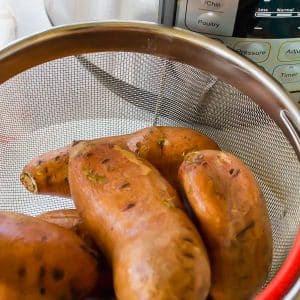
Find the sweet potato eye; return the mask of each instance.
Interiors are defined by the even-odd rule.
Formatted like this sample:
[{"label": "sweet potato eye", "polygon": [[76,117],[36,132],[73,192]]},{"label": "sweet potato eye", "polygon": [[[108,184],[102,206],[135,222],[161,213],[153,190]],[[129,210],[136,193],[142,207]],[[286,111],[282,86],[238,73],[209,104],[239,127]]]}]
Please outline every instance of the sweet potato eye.
[{"label": "sweet potato eye", "polygon": [[135,203],[129,203],[129,204],[125,206],[122,210],[122,211],[126,211],[134,207],[135,205]]},{"label": "sweet potato eye", "polygon": [[192,239],[188,237],[184,237],[183,240],[184,241],[185,241],[192,244],[194,243]]},{"label": "sweet potato eye", "polygon": [[183,255],[188,258],[193,259],[195,258],[193,254],[188,252],[183,252]]},{"label": "sweet potato eye", "polygon": [[130,186],[130,183],[126,182],[122,184],[119,186],[119,189],[123,189]]},{"label": "sweet potato eye", "polygon": [[163,150],[165,142],[165,139],[161,138],[159,140],[158,138],[157,145],[161,148],[159,149]]},{"label": "sweet potato eye", "polygon": [[64,271],[60,269],[56,268],[55,268],[52,273],[52,277],[54,281],[59,281],[63,279],[64,277]]},{"label": "sweet potato eye", "polygon": [[40,293],[41,295],[45,295],[46,293],[46,289],[43,287],[40,288]]},{"label": "sweet potato eye", "polygon": [[252,222],[245,226],[236,236],[238,238],[240,238],[245,235],[246,232],[250,229],[254,227],[255,223],[253,220]]},{"label": "sweet potato eye", "polygon": [[19,268],[18,272],[18,276],[21,278],[24,278],[25,277],[27,272],[25,267],[20,267],[22,268]]},{"label": "sweet potato eye", "polygon": [[233,177],[239,176],[237,175],[240,173],[240,169],[230,169],[229,172],[232,176]]},{"label": "sweet potato eye", "polygon": [[102,160],[101,163],[104,164],[108,163],[110,160],[109,158]]}]

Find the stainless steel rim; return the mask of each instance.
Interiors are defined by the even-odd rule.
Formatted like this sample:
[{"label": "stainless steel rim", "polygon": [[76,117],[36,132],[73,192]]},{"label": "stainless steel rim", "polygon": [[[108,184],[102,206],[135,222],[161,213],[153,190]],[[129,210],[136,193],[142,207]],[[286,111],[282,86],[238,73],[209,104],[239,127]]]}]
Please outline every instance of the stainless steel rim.
[{"label": "stainless steel rim", "polygon": [[276,122],[293,145],[299,158],[300,156],[300,143],[299,139],[300,125],[300,115],[297,108],[279,83],[253,63],[242,57],[218,42],[201,35],[177,28],[169,28],[150,23],[130,22],[93,22],[89,23],[58,27],[26,38],[11,44],[0,52],[0,84],[17,74],[36,65],[55,59],[67,56],[100,51],[125,51],[152,54],[179,61],[201,69],[214,75],[237,88],[250,97],[268,113]]}]

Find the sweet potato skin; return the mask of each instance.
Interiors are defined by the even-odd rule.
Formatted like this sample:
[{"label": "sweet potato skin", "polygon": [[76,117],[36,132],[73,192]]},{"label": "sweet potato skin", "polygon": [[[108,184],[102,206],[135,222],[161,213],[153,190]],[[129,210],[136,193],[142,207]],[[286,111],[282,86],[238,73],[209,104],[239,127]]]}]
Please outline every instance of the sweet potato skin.
[{"label": "sweet potato skin", "polygon": [[43,213],[36,217],[40,219],[50,223],[55,224],[64,228],[68,229],[72,231],[76,234],[83,240],[84,240],[91,249],[95,249],[95,244],[92,238],[84,226],[83,222],[77,210],[75,209],[63,209],[61,210],[54,210]]},{"label": "sweet potato skin", "polygon": [[199,222],[200,231],[208,250],[212,271],[212,283],[210,293],[211,299],[250,299],[265,281],[271,264],[272,254],[272,234],[264,198],[252,173],[242,161],[233,155],[225,152],[212,150],[195,151],[188,154],[179,169],[179,178],[187,198]]},{"label": "sweet potato skin", "polygon": [[60,196],[65,197],[69,197],[70,193],[68,183],[68,153],[71,146],[67,146],[53,151],[48,152],[37,157],[30,161],[23,169],[20,175],[20,180],[27,190],[33,193],[38,194],[47,194]]},{"label": "sweet potato skin", "polygon": [[33,300],[38,299],[83,299],[94,289],[99,277],[97,261],[90,252],[83,241],[71,231],[32,217],[10,212],[4,212],[0,211],[0,265],[1,269],[0,276],[0,292],[10,298],[0,298],[3,299],[29,299]]},{"label": "sweet potato skin", "polygon": [[101,270],[101,275],[97,284],[97,287],[95,291],[95,295],[102,295],[113,294],[113,282],[112,273],[111,269],[102,252],[96,245],[96,244],[86,228],[85,227],[81,218],[77,210],[75,209],[63,209],[61,210],[54,210],[46,212],[37,216],[37,218],[57,225],[63,227],[72,231],[77,235],[85,242],[87,246],[94,255],[97,260],[99,269]]},{"label": "sweet potato skin", "polygon": [[81,218],[77,210],[75,209],[62,209],[60,210],[53,210],[45,212],[36,217],[40,219],[60,226],[73,231],[76,233],[78,232],[77,227],[83,228],[83,223]]},{"label": "sweet potato skin", "polygon": [[[151,162],[167,179],[172,184],[176,186],[178,182],[177,179],[177,170],[186,153],[193,150],[210,149],[219,149],[217,144],[212,140],[206,136],[189,128],[165,127],[148,127],[128,135],[100,138],[93,141],[96,143],[111,143],[134,152]],[[58,195],[56,196],[70,197],[70,193],[68,181],[68,166],[70,145],[41,155],[29,162],[23,169],[20,175],[20,179],[24,186],[32,193]]]},{"label": "sweet potato skin", "polygon": [[151,164],[140,158],[135,154],[112,144],[102,144],[90,142],[81,142],[71,149],[69,165],[69,180],[72,196],[86,226],[98,245],[103,249],[113,268],[115,292],[118,299],[144,300],[153,299],[159,300],[170,299],[205,299],[210,285],[210,269],[206,251],[200,236],[192,223],[182,209],[182,205],[175,190],[170,185]]}]

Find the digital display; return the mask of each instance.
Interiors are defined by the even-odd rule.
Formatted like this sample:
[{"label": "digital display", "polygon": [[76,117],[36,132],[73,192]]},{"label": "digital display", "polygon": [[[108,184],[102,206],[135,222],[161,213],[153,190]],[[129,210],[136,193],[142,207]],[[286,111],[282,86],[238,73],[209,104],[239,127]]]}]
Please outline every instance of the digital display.
[{"label": "digital display", "polygon": [[300,0],[240,0],[238,12],[235,25],[234,34],[233,36],[240,37],[271,39],[290,38],[296,38],[300,37]]},{"label": "digital display", "polygon": [[300,17],[300,1],[298,0],[265,0],[260,0],[257,8],[255,14],[256,17]]}]

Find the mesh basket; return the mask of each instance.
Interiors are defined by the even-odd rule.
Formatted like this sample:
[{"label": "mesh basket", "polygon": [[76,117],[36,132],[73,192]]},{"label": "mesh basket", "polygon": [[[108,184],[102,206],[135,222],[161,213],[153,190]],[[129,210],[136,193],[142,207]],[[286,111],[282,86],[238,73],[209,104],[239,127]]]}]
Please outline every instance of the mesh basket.
[{"label": "mesh basket", "polygon": [[294,243],[299,229],[300,211],[300,172],[298,147],[299,113],[282,89],[270,78],[251,63],[213,41],[181,30],[167,29],[148,24],[109,23],[72,26],[53,30],[17,43],[0,52],[0,141],[0,209],[17,211],[32,215],[53,209],[69,208],[74,206],[70,200],[57,197],[30,194],[22,186],[19,179],[20,170],[30,159],[42,153],[68,144],[74,140],[129,133],[148,126],[161,125],[189,127],[201,131],[215,140],[221,148],[238,156],[249,166],[257,178],[267,202],[267,206],[272,225],[274,250],[272,267],[266,285],[271,281],[286,259]]}]

